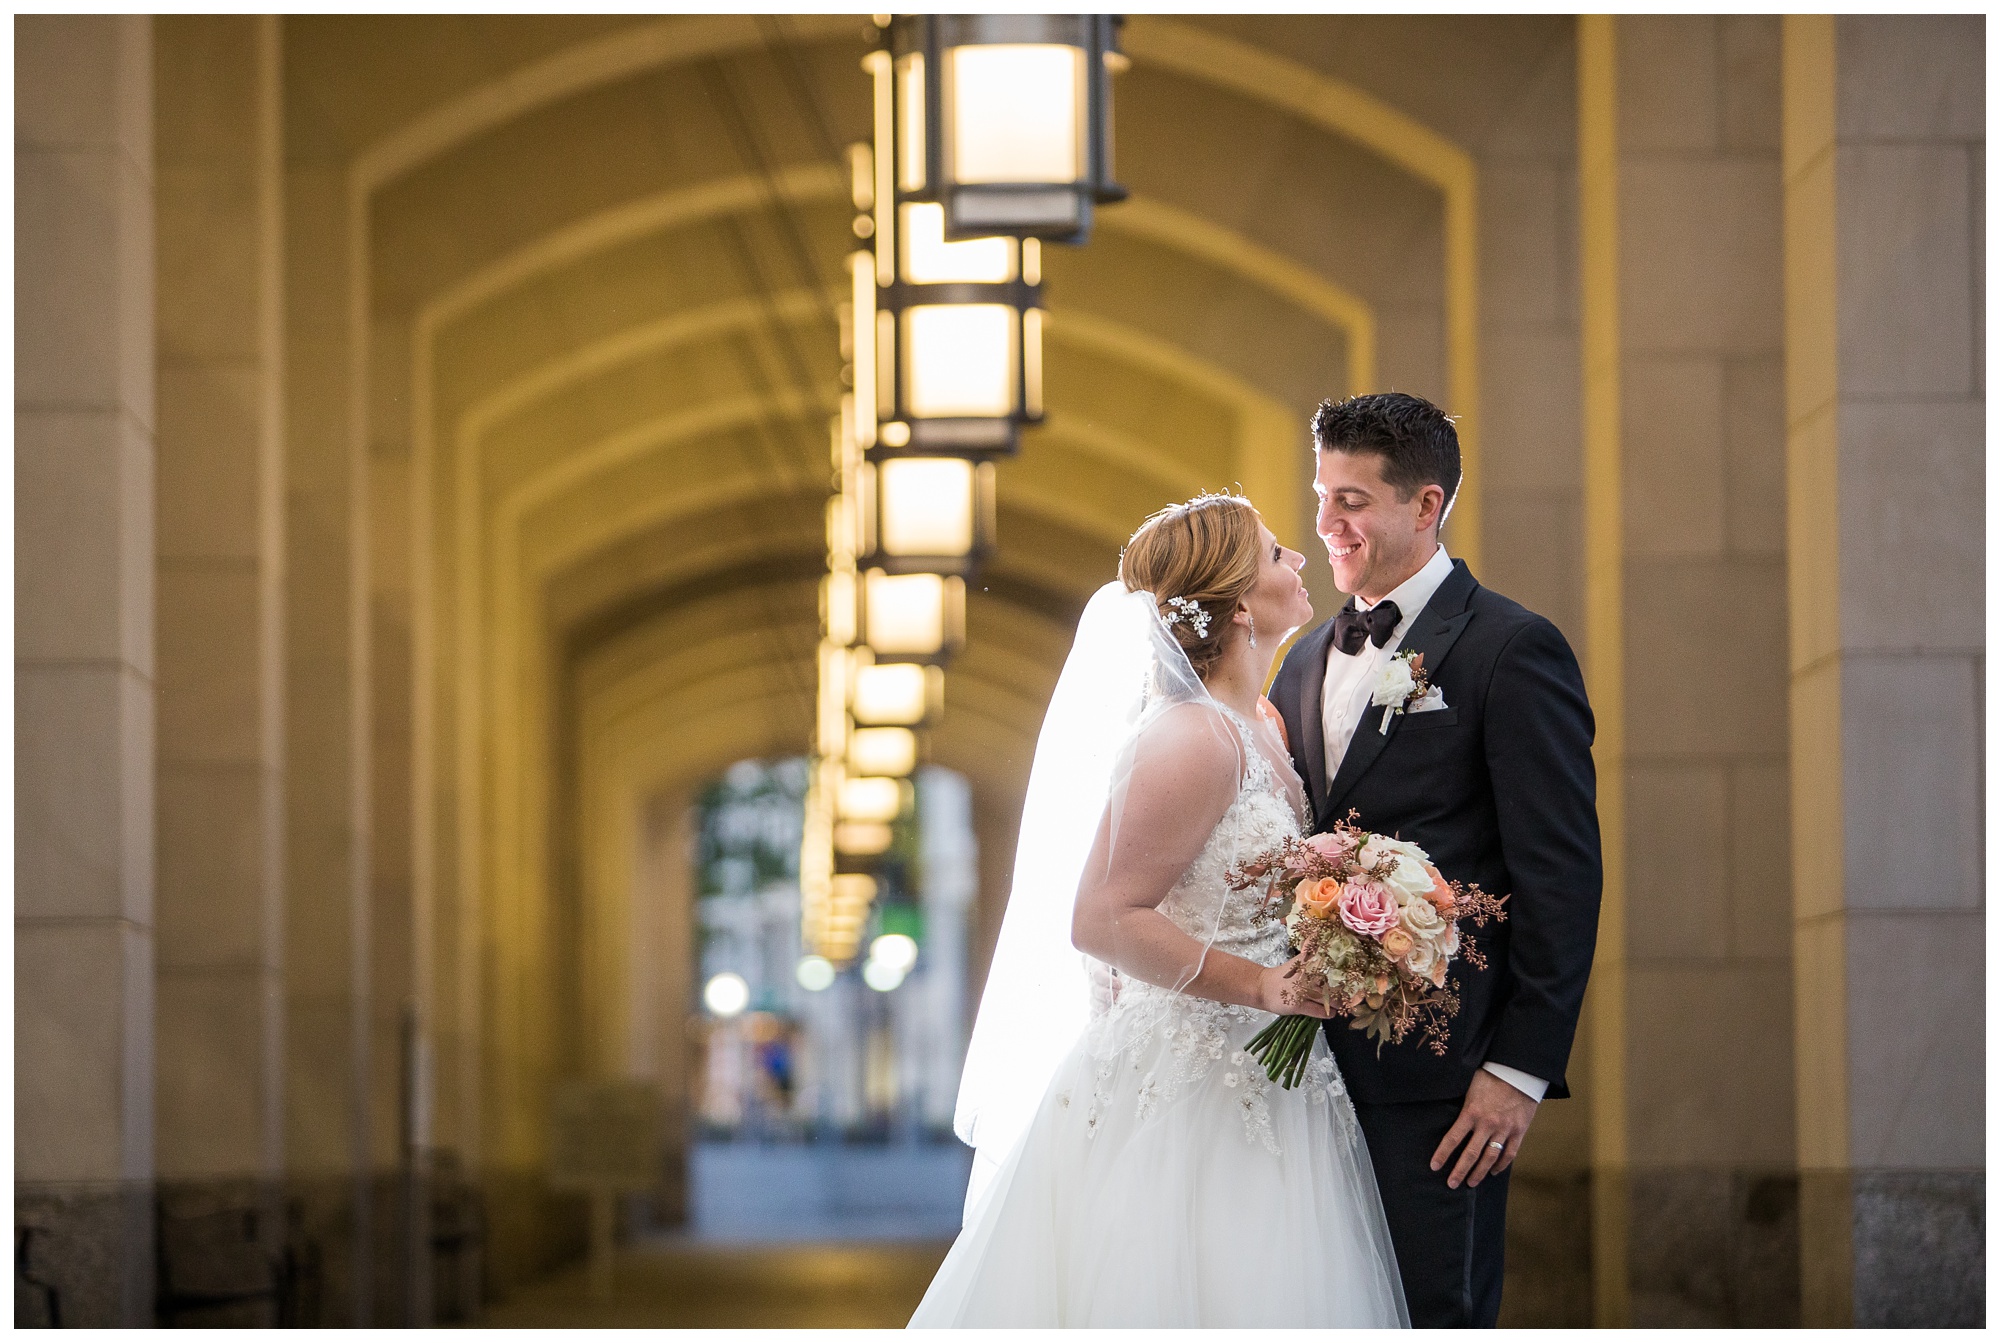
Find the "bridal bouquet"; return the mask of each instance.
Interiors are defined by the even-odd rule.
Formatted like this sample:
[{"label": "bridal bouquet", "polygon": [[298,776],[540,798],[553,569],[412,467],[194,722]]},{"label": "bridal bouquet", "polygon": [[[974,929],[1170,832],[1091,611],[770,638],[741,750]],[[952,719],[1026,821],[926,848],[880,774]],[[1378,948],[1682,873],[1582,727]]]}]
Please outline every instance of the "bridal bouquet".
[{"label": "bridal bouquet", "polygon": [[[1349,820],[1322,834],[1291,840],[1229,873],[1231,889],[1265,888],[1265,917],[1283,919],[1299,958],[1288,972],[1290,1001],[1321,999],[1382,1045],[1402,1042],[1413,1030],[1437,1055],[1445,1054],[1449,1021],[1461,1004],[1446,974],[1456,958],[1482,969],[1486,963],[1462,923],[1484,928],[1488,920],[1503,920],[1505,897],[1493,897],[1476,886],[1447,881],[1418,845],[1357,829]],[[1273,1080],[1290,1089],[1301,1079],[1319,1019],[1287,1014],[1262,1031],[1248,1045]]]}]

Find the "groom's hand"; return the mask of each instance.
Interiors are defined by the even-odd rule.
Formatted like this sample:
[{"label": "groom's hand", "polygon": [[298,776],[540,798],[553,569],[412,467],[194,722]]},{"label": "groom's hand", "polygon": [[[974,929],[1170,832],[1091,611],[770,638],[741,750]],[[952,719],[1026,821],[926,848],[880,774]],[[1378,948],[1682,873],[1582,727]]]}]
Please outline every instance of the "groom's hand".
[{"label": "groom's hand", "polygon": [[1506,1170],[1512,1164],[1537,1108],[1537,1102],[1500,1078],[1482,1069],[1475,1073],[1460,1115],[1431,1158],[1431,1170],[1441,1170],[1457,1150],[1459,1158],[1447,1182],[1454,1189],[1467,1182],[1475,1188],[1488,1174]]}]

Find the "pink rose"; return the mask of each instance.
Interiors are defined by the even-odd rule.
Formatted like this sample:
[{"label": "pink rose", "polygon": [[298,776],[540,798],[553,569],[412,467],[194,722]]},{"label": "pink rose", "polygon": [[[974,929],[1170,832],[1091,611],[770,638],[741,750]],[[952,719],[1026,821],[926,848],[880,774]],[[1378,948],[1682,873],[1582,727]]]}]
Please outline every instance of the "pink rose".
[{"label": "pink rose", "polygon": [[1330,863],[1341,864],[1353,855],[1354,844],[1351,838],[1341,833],[1321,833],[1305,838],[1305,845]]},{"label": "pink rose", "polygon": [[1397,925],[1399,917],[1398,905],[1393,893],[1378,883],[1365,880],[1355,880],[1344,884],[1339,901],[1341,921],[1355,933],[1378,939]]}]

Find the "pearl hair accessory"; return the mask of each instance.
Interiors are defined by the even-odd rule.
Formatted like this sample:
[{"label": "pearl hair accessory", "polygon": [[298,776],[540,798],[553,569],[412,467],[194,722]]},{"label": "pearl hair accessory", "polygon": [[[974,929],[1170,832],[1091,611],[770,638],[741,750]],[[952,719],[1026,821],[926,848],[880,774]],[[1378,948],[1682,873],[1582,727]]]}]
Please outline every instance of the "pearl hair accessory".
[{"label": "pearl hair accessory", "polygon": [[1171,597],[1166,601],[1170,611],[1162,616],[1163,622],[1170,626],[1184,619],[1192,625],[1197,638],[1206,639],[1208,635],[1210,616],[1195,600],[1182,597]]}]

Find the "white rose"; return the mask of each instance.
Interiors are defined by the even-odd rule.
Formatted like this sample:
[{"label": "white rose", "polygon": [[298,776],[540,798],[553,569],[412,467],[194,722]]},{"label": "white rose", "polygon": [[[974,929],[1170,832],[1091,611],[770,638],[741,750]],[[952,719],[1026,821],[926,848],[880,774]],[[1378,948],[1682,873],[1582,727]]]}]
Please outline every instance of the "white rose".
[{"label": "white rose", "polygon": [[1425,940],[1417,940],[1403,959],[1403,965],[1412,973],[1421,978],[1429,978],[1437,962],[1439,954],[1435,946]]},{"label": "white rose", "polygon": [[1393,838],[1376,837],[1384,849],[1420,866],[1428,864],[1430,860],[1426,851],[1414,843]]},{"label": "white rose", "polygon": [[1413,690],[1415,683],[1408,662],[1402,658],[1392,660],[1384,669],[1372,695],[1372,704],[1386,706],[1400,706]]},{"label": "white rose", "polygon": [[1406,904],[1430,891],[1434,885],[1425,864],[1429,859],[1421,848],[1407,842],[1378,836],[1370,842],[1375,851],[1372,855],[1364,847],[1362,861],[1366,864],[1380,861],[1383,856],[1394,855],[1397,864],[1384,880],[1396,892],[1400,904]]},{"label": "white rose", "polygon": [[1421,942],[1429,943],[1438,940],[1445,930],[1445,922],[1433,906],[1427,901],[1419,899],[1413,901],[1401,910],[1401,920],[1405,928]]}]

